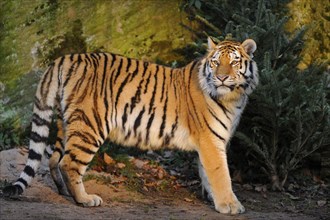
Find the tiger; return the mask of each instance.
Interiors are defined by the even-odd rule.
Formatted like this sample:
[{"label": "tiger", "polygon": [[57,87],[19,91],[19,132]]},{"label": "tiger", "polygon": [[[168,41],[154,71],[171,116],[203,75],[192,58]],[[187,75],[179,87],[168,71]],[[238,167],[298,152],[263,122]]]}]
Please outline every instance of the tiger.
[{"label": "tiger", "polygon": [[248,38],[243,42],[225,40],[217,43],[209,36],[205,55],[180,68],[172,68],[150,62],[125,57],[117,54],[100,52],[96,53],[70,54],[58,58],[50,64],[40,79],[36,92],[31,122],[32,126],[29,142],[28,158],[24,169],[16,181],[3,189],[4,195],[10,197],[19,196],[29,186],[38,169],[42,156],[47,153],[48,143],[52,120],[56,118],[57,134],[56,141],[50,154],[49,163],[50,174],[60,194],[72,197],[77,204],[88,207],[99,206],[103,203],[101,196],[86,193],[83,181],[83,177],[89,164],[103,143],[107,140],[125,146],[136,146],[145,150],[154,150],[167,148],[189,151],[197,151],[199,162],[199,170],[202,186],[209,194],[212,199],[216,211],[228,214],[244,213],[245,209],[233,192],[227,160],[226,147],[237,126],[249,96],[258,84],[258,74],[257,65],[252,56],[257,47],[254,40]]}]

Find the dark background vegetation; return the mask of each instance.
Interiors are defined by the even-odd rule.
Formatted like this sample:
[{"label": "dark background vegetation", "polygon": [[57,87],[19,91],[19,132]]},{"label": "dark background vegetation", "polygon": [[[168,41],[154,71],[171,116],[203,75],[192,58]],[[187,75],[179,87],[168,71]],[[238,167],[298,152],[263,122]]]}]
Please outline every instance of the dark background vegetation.
[{"label": "dark background vegetation", "polygon": [[[330,6],[328,1],[296,0],[255,0],[229,1],[225,0],[153,1],[61,1],[53,0],[15,1],[3,0],[0,4],[0,60],[0,151],[27,144],[33,97],[38,79],[49,61],[63,54],[80,52],[107,51],[176,67],[189,62],[193,59],[203,55],[207,36],[212,36],[218,40],[229,39],[241,41],[247,38],[253,38],[259,47],[254,55],[259,67],[260,85],[252,96],[228,150],[231,170],[235,181],[243,183],[252,182],[267,184],[274,190],[285,190],[303,174],[302,170],[307,170],[309,174],[306,178],[321,182],[328,181],[330,170],[330,128],[329,117],[330,111],[329,92],[330,88],[329,63],[329,28]],[[115,159],[125,162],[122,155],[148,155],[144,152],[119,148],[108,142],[96,158],[94,165],[106,154],[111,154]],[[194,154],[174,152],[166,162],[166,167],[181,164],[185,160],[193,161]]]}]

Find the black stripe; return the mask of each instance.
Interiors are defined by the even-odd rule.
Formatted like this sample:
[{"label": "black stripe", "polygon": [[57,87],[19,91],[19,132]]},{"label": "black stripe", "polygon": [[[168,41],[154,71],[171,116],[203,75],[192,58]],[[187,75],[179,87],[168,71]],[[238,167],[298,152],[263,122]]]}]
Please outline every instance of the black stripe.
[{"label": "black stripe", "polygon": [[20,178],[16,181],[19,182],[20,182],[24,184],[26,188],[28,186],[28,182],[27,184],[26,180],[22,179],[24,178]]},{"label": "black stripe", "polygon": [[150,101],[148,114],[150,114],[153,108],[154,103],[155,99],[155,97],[157,89],[157,78],[156,74],[154,75],[155,81],[154,88],[152,94],[151,101]]},{"label": "black stripe", "polygon": [[32,149],[29,149],[29,151],[28,158],[32,160],[36,160],[41,161],[42,157],[42,155],[36,152]]},{"label": "black stripe", "polygon": [[32,140],[36,143],[46,143],[48,139],[48,137],[44,137],[39,135],[38,133],[31,131],[30,138]]},{"label": "black stripe", "polygon": [[[28,176],[33,177],[35,176],[35,172],[32,167],[31,167],[28,165],[26,165],[23,172],[27,174]],[[25,185],[24,182],[23,184]]]},{"label": "black stripe", "polygon": [[56,142],[60,143],[59,144],[59,146],[56,146],[54,150],[55,152],[57,148],[59,150],[61,151],[65,149],[65,148],[62,138],[58,137],[56,138]]},{"label": "black stripe", "polygon": [[118,101],[121,94],[125,85],[126,85],[130,75],[128,74],[124,80],[121,84],[117,92],[115,103],[114,108],[115,106],[115,121],[117,118],[117,111]]},{"label": "black stripe", "polygon": [[[85,86],[83,91],[77,100],[77,104],[78,104],[82,103],[85,99],[85,96],[86,98],[88,92],[88,88],[91,88],[88,86],[90,82],[90,77],[86,83],[86,86]],[[65,106],[63,113],[65,113],[68,108],[68,107],[70,103],[69,102],[67,106]],[[91,91],[93,90],[92,88]]]},{"label": "black stripe", "polygon": [[142,64],[143,66],[142,61],[139,61],[135,60],[136,64],[135,70],[133,72],[131,76],[130,82],[136,77],[139,72],[139,65]]},{"label": "black stripe", "polygon": [[93,115],[95,120],[97,124],[98,133],[102,139],[103,140],[105,139],[104,134],[102,123],[102,121],[98,112],[97,109],[93,108]]},{"label": "black stripe", "polygon": [[206,68],[208,64],[208,62],[205,62],[203,68],[203,75],[205,78],[207,74],[206,73]]},{"label": "black stripe", "polygon": [[86,125],[92,129],[95,134],[96,132],[96,130],[89,119],[89,118],[85,113],[84,111],[80,109],[76,109],[69,117],[67,121],[68,124],[70,124],[76,121],[83,121]]},{"label": "black stripe", "polygon": [[193,75],[193,71],[195,67],[198,62],[199,61],[193,61],[192,65],[189,71],[189,80],[188,87],[190,90],[190,86],[192,75]]},{"label": "black stripe", "polygon": [[46,120],[40,117],[38,114],[34,113],[33,112],[32,118],[32,122],[36,124],[38,126],[42,126],[46,125],[48,127],[50,126],[50,122],[49,122]]},{"label": "black stripe", "polygon": [[173,74],[174,72],[172,68],[170,70],[170,83],[171,87],[173,83]]},{"label": "black stripe", "polygon": [[87,61],[89,66],[93,66],[91,65],[93,64],[91,59],[90,57],[90,54],[85,54],[85,58]]},{"label": "black stripe", "polygon": [[[166,72],[164,67],[162,65],[161,67],[163,71],[163,78],[162,89],[160,101],[161,103],[163,100],[165,90],[166,76]],[[157,75],[157,72],[156,73]]]},{"label": "black stripe", "polygon": [[63,56],[60,58],[60,62],[58,64],[58,75],[60,75],[60,70],[64,62],[65,58],[65,56]]},{"label": "black stripe", "polygon": [[251,74],[250,78],[253,79],[254,78],[253,67],[253,63],[251,60],[249,63],[249,70],[251,73]]},{"label": "black stripe", "polygon": [[121,84],[117,92],[115,103],[115,107],[117,107],[118,101],[121,94],[125,85],[126,85],[129,77],[129,75],[127,75],[123,82]]},{"label": "black stripe", "polygon": [[76,63],[78,62],[73,62],[75,63],[72,63],[66,75],[66,78],[64,82],[63,87],[66,87],[71,78],[73,74],[74,69],[77,69],[79,67],[79,63],[76,67]]},{"label": "black stripe", "polygon": [[[45,72],[42,77],[42,80],[40,82],[41,87],[40,88],[40,94],[43,90],[43,86],[46,84],[46,80],[49,73],[50,72],[53,70],[54,66],[49,66],[47,70]],[[60,58],[62,59],[65,57]]]},{"label": "black stripe", "polygon": [[[139,73],[138,67],[137,65],[136,68],[132,74],[131,75],[130,81],[128,82],[131,82]],[[138,63],[136,64],[138,65]],[[144,76],[143,74],[142,76]]]},{"label": "black stripe", "polygon": [[163,135],[165,127],[166,122],[167,108],[168,97],[166,96],[165,102],[163,115],[162,118],[162,123],[160,127],[159,137],[160,139]]},{"label": "black stripe", "polygon": [[94,53],[91,53],[90,55],[94,66],[96,71],[97,67],[98,69],[99,63],[99,58],[95,56],[98,54]]},{"label": "black stripe", "polygon": [[115,93],[113,91],[114,87],[113,80],[115,70],[114,66],[115,60],[116,62],[117,57],[118,56],[114,55],[113,54],[111,63],[110,68],[110,78],[109,82],[110,92],[109,97],[110,95],[111,110],[110,117],[110,121],[113,117],[113,111],[114,107],[113,102],[114,104],[113,96]]},{"label": "black stripe", "polygon": [[168,146],[171,140],[171,138],[167,133],[164,138],[163,144],[164,146]]},{"label": "black stripe", "polygon": [[204,119],[205,123],[210,131],[217,137],[223,141],[224,143],[225,141],[225,139],[215,132],[209,125],[205,118]]},{"label": "black stripe", "polygon": [[[156,73],[158,72],[158,66],[156,66],[156,72],[154,73],[150,70],[149,73],[149,75],[147,79],[145,87],[144,94],[146,94],[148,90],[148,86],[150,82],[151,75]],[[143,77],[147,71],[149,63],[144,63],[144,66]]]},{"label": "black stripe", "polygon": [[[175,70],[174,72],[172,68],[171,70],[171,75],[170,73],[171,77],[171,84],[173,84],[173,88],[175,97],[175,99],[179,98],[177,96],[177,86],[176,88],[177,84],[176,82],[175,84],[175,79],[177,78],[172,76],[175,74]],[[176,74],[175,76],[177,76]]]},{"label": "black stripe", "polygon": [[128,132],[125,136],[125,140],[126,140],[130,137],[131,133],[131,130],[128,130]]},{"label": "black stripe", "polygon": [[227,130],[228,130],[227,126],[212,112],[209,108],[209,111],[214,118]]},{"label": "black stripe", "polygon": [[249,87],[249,84],[247,83],[242,83],[244,84],[240,84],[239,87],[243,88],[244,90]]},{"label": "black stripe", "polygon": [[[46,103],[47,96],[49,91],[50,85],[52,81],[53,71],[53,67],[50,67],[46,73],[44,74],[42,82],[39,84],[41,85],[39,90],[38,91],[41,97],[42,102],[45,103]],[[47,81],[48,79],[48,83]]]},{"label": "black stripe", "polygon": [[97,57],[98,62],[101,58],[101,54],[99,53],[93,53],[96,57],[97,55]]},{"label": "black stripe", "polygon": [[124,114],[122,116],[122,122],[123,130],[125,130],[125,126],[127,119],[127,110],[129,106],[128,102],[127,104],[126,102],[124,109]]},{"label": "black stripe", "polygon": [[197,127],[197,124],[195,120],[195,118],[193,114],[190,109],[192,108],[188,108],[188,113],[190,117],[189,118],[189,119],[188,123],[189,129],[191,125],[189,124],[194,123]]},{"label": "black stripe", "polygon": [[143,108],[140,112],[134,123],[134,128],[133,126],[134,130],[135,135],[136,135],[136,131],[139,126],[140,126],[142,117],[145,111],[145,107],[143,107]]},{"label": "black stripe", "polygon": [[116,84],[117,79],[119,76],[120,75],[123,62],[123,61],[125,58],[124,57],[120,57],[120,62],[118,67],[116,71],[117,71],[114,79],[114,84]]},{"label": "black stripe", "polygon": [[[244,68],[244,73],[246,73],[248,62],[246,59],[244,62],[245,70]],[[242,59],[239,60],[242,61]]]},{"label": "black stripe", "polygon": [[149,134],[150,128],[154,119],[155,113],[155,109],[153,109],[152,113],[149,119],[147,124],[147,128],[145,129],[147,129],[146,136],[146,143],[148,143],[149,139]]},{"label": "black stripe", "polygon": [[[103,101],[105,108],[105,112],[104,119],[106,126],[106,134],[109,134],[110,130],[110,127],[108,121],[109,108],[108,97],[109,99],[108,94],[108,79],[105,83],[104,88],[104,92]],[[105,58],[106,56],[106,61],[108,60],[107,55],[108,54],[104,54]],[[104,73],[104,74],[108,76],[108,74]],[[106,68],[103,70],[106,71]]]},{"label": "black stripe", "polygon": [[35,97],[34,106],[35,107],[40,111],[45,111],[52,110],[52,107],[49,106],[44,104],[42,107],[40,101],[37,97]]},{"label": "black stripe", "polygon": [[85,80],[87,71],[88,63],[89,62],[86,62],[85,58],[84,60],[85,66],[82,74],[80,74],[80,76],[78,80],[75,84],[73,91],[74,93],[78,91],[78,89],[79,91],[82,84]]},{"label": "black stripe", "polygon": [[202,124],[198,116],[198,112],[197,112],[195,104],[193,98],[192,99],[191,94],[189,91],[188,95],[189,93],[189,97],[191,101],[193,107],[194,115],[195,117],[196,115],[196,118],[200,126],[202,125]]},{"label": "black stripe", "polygon": [[78,64],[80,64],[82,61],[81,54],[78,54],[77,59]]},{"label": "black stripe", "polygon": [[90,163],[88,162],[86,162],[79,160],[76,158],[77,156],[71,153],[69,153],[70,157],[72,161],[86,166]]},{"label": "black stripe", "polygon": [[53,152],[51,152],[49,153],[46,149],[45,153],[45,157],[46,155],[47,159],[50,159],[51,155],[52,157]]},{"label": "black stripe", "polygon": [[85,147],[81,145],[76,144],[72,144],[72,146],[88,154],[94,155],[96,152],[92,151],[92,150]]},{"label": "black stripe", "polygon": [[83,176],[84,175],[80,173],[78,169],[74,168],[69,169],[72,170],[76,172],[79,176]]},{"label": "black stripe", "polygon": [[71,138],[75,137],[79,137],[82,141],[86,143],[94,146],[98,146],[98,143],[94,136],[87,132],[81,131],[82,132],[78,131],[75,131],[71,133],[68,137],[66,141],[67,143]]},{"label": "black stripe", "polygon": [[63,155],[63,151],[61,149],[56,148],[54,149],[54,153],[57,152],[58,152],[60,156],[60,161],[62,159]]},{"label": "black stripe", "polygon": [[131,65],[131,59],[130,58],[126,58],[127,62],[126,71],[126,73],[129,73],[129,69]]},{"label": "black stripe", "polygon": [[106,82],[105,84],[105,79],[107,75],[107,70],[106,72],[107,68],[108,58],[106,54],[102,54],[104,55],[104,66],[102,78],[101,85],[101,89],[100,94],[101,96],[103,94],[103,90],[107,89],[105,88]]},{"label": "black stripe", "polygon": [[135,94],[131,99],[131,108],[130,112],[131,114],[134,108],[135,108],[136,104],[140,102],[141,91],[143,82],[144,82],[144,79],[142,78],[138,86]]},{"label": "black stripe", "polygon": [[91,83],[89,86],[91,86],[92,89],[90,89],[90,94],[91,96],[93,92],[94,94],[94,102],[96,97],[97,97],[98,83],[98,67],[96,68],[94,68],[94,73],[93,71]]},{"label": "black stripe", "polygon": [[178,114],[176,110],[176,114],[175,123],[172,124],[171,135],[171,137],[174,137],[175,132],[178,126]]},{"label": "black stripe", "polygon": [[211,96],[211,99],[221,108],[225,115],[229,120],[231,120],[228,114],[229,113],[231,113],[221,102],[216,99],[216,97]]}]

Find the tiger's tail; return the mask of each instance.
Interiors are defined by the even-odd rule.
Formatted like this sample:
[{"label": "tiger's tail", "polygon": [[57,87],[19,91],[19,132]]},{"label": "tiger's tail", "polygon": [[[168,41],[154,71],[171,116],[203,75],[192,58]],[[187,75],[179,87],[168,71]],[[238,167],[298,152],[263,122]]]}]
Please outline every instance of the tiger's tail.
[{"label": "tiger's tail", "polygon": [[54,70],[54,63],[48,67],[42,78],[39,83],[36,94],[35,99],[33,111],[31,132],[29,144],[29,149],[28,158],[24,169],[20,175],[16,182],[11,185],[4,188],[3,191],[4,196],[10,197],[14,197],[19,195],[23,193],[25,189],[29,186],[38,169],[47,144],[50,131],[50,127],[53,114],[53,109],[56,104],[56,97],[58,93],[58,87],[59,83],[58,72]]}]

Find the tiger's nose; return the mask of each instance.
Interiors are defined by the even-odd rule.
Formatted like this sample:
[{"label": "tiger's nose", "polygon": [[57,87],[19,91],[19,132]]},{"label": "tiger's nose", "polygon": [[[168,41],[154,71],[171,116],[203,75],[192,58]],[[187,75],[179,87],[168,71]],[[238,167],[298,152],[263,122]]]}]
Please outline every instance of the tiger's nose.
[{"label": "tiger's nose", "polygon": [[217,75],[217,77],[220,81],[224,82],[229,76],[227,75]]}]

